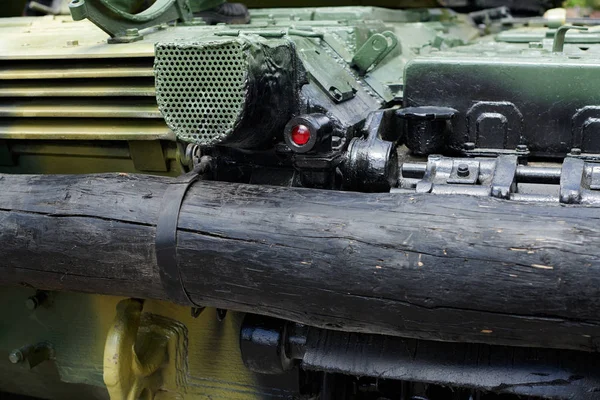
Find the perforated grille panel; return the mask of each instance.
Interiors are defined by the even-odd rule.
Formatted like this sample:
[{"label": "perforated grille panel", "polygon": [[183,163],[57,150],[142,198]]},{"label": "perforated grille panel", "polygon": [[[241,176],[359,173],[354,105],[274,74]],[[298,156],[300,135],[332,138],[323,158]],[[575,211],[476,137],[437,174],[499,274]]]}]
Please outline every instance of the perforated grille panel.
[{"label": "perforated grille panel", "polygon": [[232,132],[243,108],[247,75],[247,66],[242,44],[233,42],[178,46],[174,44],[157,44],[155,60],[157,95],[159,107],[168,125],[182,141],[203,145],[213,145],[225,141]]}]

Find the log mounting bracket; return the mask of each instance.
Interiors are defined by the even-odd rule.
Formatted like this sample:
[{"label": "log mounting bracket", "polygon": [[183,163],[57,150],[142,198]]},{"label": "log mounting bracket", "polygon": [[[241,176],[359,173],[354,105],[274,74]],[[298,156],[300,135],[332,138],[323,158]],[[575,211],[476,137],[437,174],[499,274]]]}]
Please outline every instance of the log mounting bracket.
[{"label": "log mounting bracket", "polygon": [[[392,192],[402,192],[409,188],[417,193],[427,193],[478,196],[489,196],[507,200],[546,202],[568,204],[600,204],[600,164],[596,158],[591,161],[570,154],[564,161],[561,167],[530,166],[521,162],[517,155],[501,155],[495,159],[487,158],[452,158],[435,155],[429,156],[428,163],[404,163],[399,181],[400,189],[393,189]],[[520,192],[519,184],[537,184],[556,185],[556,196],[552,193],[538,194]]]},{"label": "log mounting bracket", "polygon": [[167,399],[164,389],[168,388],[170,393],[186,386],[187,366],[187,330],[183,324],[158,315],[142,313],[144,303],[140,300],[127,299],[120,302],[117,307],[117,314],[107,336],[104,354],[104,380],[112,400]]},{"label": "log mounting bracket", "polygon": [[162,284],[169,298],[174,302],[180,304],[190,305],[196,308],[202,308],[202,306],[195,304],[187,292],[184,286],[177,261],[177,231],[180,211],[183,201],[188,190],[200,177],[199,173],[202,167],[201,166],[191,172],[178,178],[172,189],[165,192],[156,229],[156,241],[155,246],[157,263],[159,268]]}]

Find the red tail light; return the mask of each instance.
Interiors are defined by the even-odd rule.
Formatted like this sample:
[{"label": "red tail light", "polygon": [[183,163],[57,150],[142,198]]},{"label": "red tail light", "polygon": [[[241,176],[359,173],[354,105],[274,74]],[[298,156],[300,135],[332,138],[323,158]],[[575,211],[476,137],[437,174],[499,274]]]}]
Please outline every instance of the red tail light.
[{"label": "red tail light", "polygon": [[297,125],[293,127],[291,134],[291,138],[294,143],[299,146],[303,146],[309,142],[311,137],[311,131],[307,126],[303,125]]}]

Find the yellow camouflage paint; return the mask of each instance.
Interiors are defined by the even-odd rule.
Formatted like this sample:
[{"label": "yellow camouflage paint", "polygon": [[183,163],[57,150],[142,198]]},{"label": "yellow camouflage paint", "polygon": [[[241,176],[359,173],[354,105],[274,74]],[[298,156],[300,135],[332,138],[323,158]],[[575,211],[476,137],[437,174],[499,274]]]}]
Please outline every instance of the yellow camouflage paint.
[{"label": "yellow camouflage paint", "polygon": [[[71,293],[52,293],[48,301],[32,311],[25,308],[25,300],[36,292],[30,289],[4,288],[0,291],[0,303],[9,306],[0,308],[0,353],[5,354],[0,361],[0,390],[59,399],[109,399],[104,383],[106,372],[104,365],[106,340],[115,324],[118,303],[128,299],[116,297]],[[244,368],[239,349],[239,329],[243,315],[236,313],[229,313],[223,322],[218,322],[215,309],[207,309],[195,320],[189,308],[159,301],[144,301],[141,319],[156,325],[158,320],[162,329],[171,321],[187,330],[187,349],[186,368],[181,368],[178,375],[175,367],[182,364],[169,359],[160,365],[163,376],[158,380],[159,388],[156,399],[171,400],[222,399],[245,400],[270,398],[291,395],[287,387],[262,383],[262,378]],[[30,371],[22,365],[13,365],[8,360],[8,355],[13,349],[45,341],[51,342],[55,350],[55,360],[45,362]],[[114,396],[112,400],[130,399],[124,397]],[[131,357],[132,352],[125,352],[123,357]],[[154,343],[160,343],[162,339],[158,337]],[[147,345],[147,349],[161,346]],[[142,350],[143,361],[148,363]],[[185,376],[180,375],[184,369]],[[285,379],[280,377],[274,381]]]},{"label": "yellow camouflage paint", "polygon": [[[118,172],[177,176],[183,173],[173,133],[166,126],[156,106],[153,70],[153,42],[145,41],[124,45],[106,46],[106,35],[89,22],[73,22],[70,16],[21,18],[0,20],[0,98],[0,173],[56,174]],[[136,330],[116,327],[117,304],[131,304],[131,300],[90,294],[56,293],[33,312],[25,307],[25,300],[35,292],[31,289],[3,288],[0,292],[0,358],[0,392],[4,391],[54,399],[108,399],[107,380],[113,400],[135,400],[138,394],[145,400],[146,393],[130,389],[128,382],[150,383],[157,400],[233,399],[246,400],[280,397],[286,393],[281,385],[265,383],[244,367],[239,351],[239,331],[242,315],[230,312],[223,322],[217,321],[215,310],[208,309],[197,319],[192,318],[190,308],[157,301],[145,301],[140,315],[140,332],[150,333],[140,341],[125,334]],[[55,359],[43,363],[32,370],[9,362],[8,355],[12,350],[45,341],[54,345]],[[185,333],[185,348],[174,348],[176,342],[160,335],[174,327]],[[115,368],[106,368],[105,357],[113,361],[116,354],[120,361]],[[132,340],[142,347],[138,352],[124,350]],[[173,360],[173,354],[178,354],[178,361]]]}]

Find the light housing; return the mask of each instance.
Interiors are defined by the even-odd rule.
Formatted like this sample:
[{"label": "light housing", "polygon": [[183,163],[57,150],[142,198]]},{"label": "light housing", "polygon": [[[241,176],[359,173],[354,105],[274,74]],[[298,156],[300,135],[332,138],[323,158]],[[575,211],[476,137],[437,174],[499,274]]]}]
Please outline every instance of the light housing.
[{"label": "light housing", "polygon": [[329,118],[322,114],[308,114],[300,116],[291,119],[286,126],[284,132],[284,138],[287,145],[294,153],[302,153],[315,152],[324,148],[324,144],[331,142],[332,124]]}]

